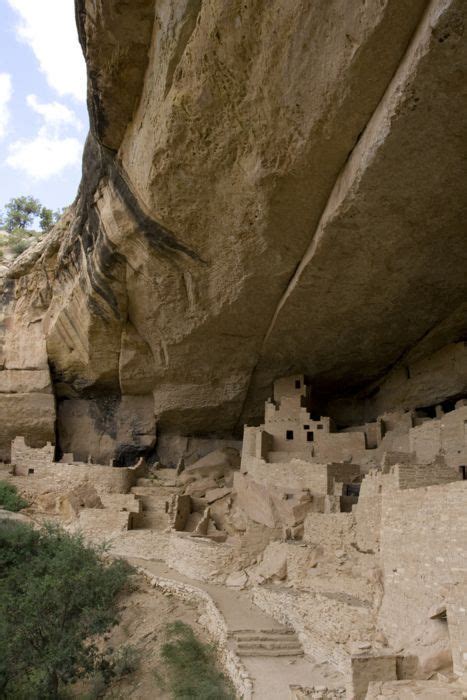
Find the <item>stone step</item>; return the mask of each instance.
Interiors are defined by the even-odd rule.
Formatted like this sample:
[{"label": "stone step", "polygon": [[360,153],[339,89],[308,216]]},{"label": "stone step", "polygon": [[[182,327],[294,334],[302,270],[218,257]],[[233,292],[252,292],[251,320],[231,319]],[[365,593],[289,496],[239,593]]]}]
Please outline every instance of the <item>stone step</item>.
[{"label": "stone step", "polygon": [[302,651],[302,647],[298,641],[287,641],[258,640],[252,641],[237,642],[237,650],[246,649],[267,649],[271,650],[276,649]]},{"label": "stone step", "polygon": [[287,628],[283,627],[281,628],[259,629],[245,629],[233,630],[230,634],[235,637],[249,635],[271,635],[275,636],[279,635],[284,636],[296,636],[295,631],[291,628]]},{"label": "stone step", "polygon": [[130,489],[131,493],[137,496],[149,496],[170,498],[173,495],[179,491],[176,487],[156,486],[135,486]]},{"label": "stone step", "polygon": [[299,640],[293,629],[289,628],[271,628],[273,629],[253,630],[237,630],[230,632],[229,637],[233,642],[237,653],[241,656],[299,656],[303,655],[303,649]]},{"label": "stone step", "polygon": [[303,650],[273,649],[273,650],[261,648],[252,647],[250,648],[242,649],[238,649],[237,652],[238,656],[243,657],[263,656],[272,657],[299,656],[303,656]]},{"label": "stone step", "polygon": [[276,635],[267,633],[263,634],[259,632],[252,632],[239,635],[232,635],[236,642],[240,642],[271,641],[281,643],[288,643],[292,641],[298,643],[298,639],[296,635],[292,633],[285,635]]}]

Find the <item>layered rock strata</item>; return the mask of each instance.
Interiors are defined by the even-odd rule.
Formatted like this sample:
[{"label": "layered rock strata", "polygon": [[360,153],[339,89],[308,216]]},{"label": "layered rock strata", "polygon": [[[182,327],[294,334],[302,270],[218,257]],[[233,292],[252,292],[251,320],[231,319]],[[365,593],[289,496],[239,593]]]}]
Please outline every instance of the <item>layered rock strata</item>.
[{"label": "layered rock strata", "polygon": [[[46,353],[24,369],[40,373],[50,368],[56,401],[59,452],[126,464],[153,449],[157,421],[161,433],[228,436],[258,416],[275,377],[296,371],[310,375],[318,392],[340,401],[342,425],[372,419],[384,410],[413,407],[463,394],[467,385],[464,355],[466,282],[465,207],[465,127],[467,52],[464,36],[467,7],[459,0],[370,1],[268,2],[139,0],[135,3],[77,0],[78,29],[88,68],[91,129],[84,155],[82,183],[75,203],[51,235],[19,259],[5,281],[7,337],[32,348],[37,333]],[[3,374],[13,369],[6,360],[0,381],[5,422],[1,435],[3,459],[15,434],[50,439],[55,413],[48,375],[33,375],[45,389],[22,391],[24,376]],[[415,387],[416,402],[407,404],[407,384],[383,379],[400,371],[411,384],[410,368],[451,344],[462,369],[445,382],[445,365]],[[36,426],[19,430],[11,406],[21,404]]]}]

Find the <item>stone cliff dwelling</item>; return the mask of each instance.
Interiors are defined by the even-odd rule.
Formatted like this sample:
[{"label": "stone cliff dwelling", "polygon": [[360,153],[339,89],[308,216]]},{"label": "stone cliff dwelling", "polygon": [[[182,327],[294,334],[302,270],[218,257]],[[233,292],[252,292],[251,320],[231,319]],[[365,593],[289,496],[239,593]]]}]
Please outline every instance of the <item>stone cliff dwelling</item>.
[{"label": "stone cliff dwelling", "polygon": [[78,196],[51,231],[12,262],[0,266],[0,477],[14,485],[29,504],[21,516],[38,527],[50,520],[93,541],[111,541],[111,554],[136,562],[155,587],[203,606],[202,621],[240,698],[257,700],[467,698],[467,170],[467,3],[462,0],[272,0],[148,1],[76,0],[78,31],[87,65],[90,124]]},{"label": "stone cliff dwelling", "polygon": [[[369,698],[419,692],[429,697],[462,697],[467,670],[467,482],[464,475],[467,452],[467,401],[461,398],[432,407],[383,414],[373,422],[338,430],[332,418],[314,413],[313,388],[301,374],[275,381],[272,398],[265,402],[264,423],[256,427],[245,426],[241,452],[225,443],[201,457],[187,451],[175,469],[147,463],[142,459],[128,468],[75,461],[70,453],[56,462],[53,444],[34,449],[20,436],[12,442],[9,479],[30,499],[35,520],[55,519],[95,540],[110,539],[114,554],[154,561],[183,595],[195,588],[203,595],[212,595],[220,608],[223,629],[215,633],[228,658],[227,667],[241,697],[255,697],[255,659],[273,660],[283,689],[287,688],[291,698]],[[260,621],[244,628],[235,621],[252,604]],[[292,659],[298,664],[292,683],[283,664]]]}]

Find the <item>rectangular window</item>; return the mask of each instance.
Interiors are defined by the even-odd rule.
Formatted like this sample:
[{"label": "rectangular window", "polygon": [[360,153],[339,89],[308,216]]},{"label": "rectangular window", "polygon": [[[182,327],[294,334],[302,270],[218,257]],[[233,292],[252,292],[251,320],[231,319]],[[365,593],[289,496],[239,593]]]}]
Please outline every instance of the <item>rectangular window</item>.
[{"label": "rectangular window", "polygon": [[309,425],[305,425],[303,426],[304,430],[309,430],[310,426]]},{"label": "rectangular window", "polygon": [[460,469],[461,476],[463,480],[467,480],[467,468],[466,466],[462,466],[458,469]]},{"label": "rectangular window", "polygon": [[296,389],[300,389],[301,387],[301,381],[299,380],[295,380],[295,387]]},{"label": "rectangular window", "polygon": [[319,424],[315,427],[317,427],[317,429],[323,429],[323,425],[321,424]]},{"label": "rectangular window", "polygon": [[314,435],[312,431],[308,431],[310,432],[307,432],[307,440],[308,442],[312,442],[314,438]]},{"label": "rectangular window", "polygon": [[286,439],[289,440],[293,440],[294,436],[293,430],[287,430],[286,433]]}]

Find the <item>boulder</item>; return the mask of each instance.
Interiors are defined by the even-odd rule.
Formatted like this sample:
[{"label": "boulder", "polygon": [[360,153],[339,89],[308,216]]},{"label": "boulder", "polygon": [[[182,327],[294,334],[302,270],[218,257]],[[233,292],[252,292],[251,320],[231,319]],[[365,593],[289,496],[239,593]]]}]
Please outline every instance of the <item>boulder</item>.
[{"label": "boulder", "polygon": [[208,478],[202,478],[191,483],[189,483],[184,492],[188,495],[196,497],[204,497],[207,491],[211,491],[218,490],[217,483],[213,478],[206,477]]},{"label": "boulder", "polygon": [[211,504],[226,496],[231,494],[232,489],[224,487],[220,487],[208,490],[207,490],[204,496],[207,502],[207,503]]},{"label": "boulder", "polygon": [[81,509],[103,509],[103,504],[95,488],[89,482],[76,487],[67,493],[56,498],[56,510],[65,520],[69,520],[79,516]]},{"label": "boulder", "polygon": [[234,448],[230,448],[226,447],[212,452],[200,459],[190,466],[185,468],[185,472],[182,476],[186,475],[186,478],[194,474],[197,478],[204,477],[209,477],[214,479],[218,479],[228,473],[233,469],[239,468],[240,462],[240,457],[238,451]]}]

